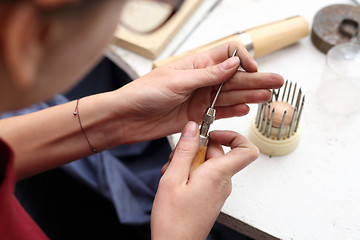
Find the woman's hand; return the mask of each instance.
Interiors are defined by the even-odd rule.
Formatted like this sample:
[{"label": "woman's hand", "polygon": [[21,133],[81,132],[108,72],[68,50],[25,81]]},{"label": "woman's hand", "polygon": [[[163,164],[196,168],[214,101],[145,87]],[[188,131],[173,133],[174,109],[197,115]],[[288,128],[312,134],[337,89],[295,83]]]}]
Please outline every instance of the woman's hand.
[{"label": "woman's hand", "polygon": [[[123,131],[126,135],[121,138],[125,143],[129,143],[161,137],[180,131],[189,120],[200,123],[204,112],[211,103],[220,84],[226,81],[215,105],[217,111],[216,118],[223,118],[246,115],[249,109],[246,103],[255,103],[268,101],[272,95],[269,89],[282,87],[283,79],[280,75],[271,73],[258,73],[256,62],[243,46],[237,42],[231,42],[203,53],[192,55],[157,68],[148,74],[115,91],[115,102],[121,102],[121,99],[125,99],[124,104],[117,107],[119,115],[125,122]],[[230,58],[236,48],[238,49],[236,57]],[[241,66],[246,72],[237,70]]]},{"label": "woman's hand", "polygon": [[[207,153],[207,161],[195,170],[190,173],[190,168],[199,146],[199,133],[197,124],[193,122],[189,122],[185,127],[171,160],[163,169],[163,175],[160,181],[158,190],[154,201],[151,219],[151,229],[152,239],[205,239],[214,223],[226,199],[229,195],[232,187],[231,178],[234,174],[244,168],[258,157],[258,149],[244,137],[234,132],[228,131],[215,131],[210,134],[211,141]],[[231,147],[231,151],[224,155],[221,145],[223,145]]]}]

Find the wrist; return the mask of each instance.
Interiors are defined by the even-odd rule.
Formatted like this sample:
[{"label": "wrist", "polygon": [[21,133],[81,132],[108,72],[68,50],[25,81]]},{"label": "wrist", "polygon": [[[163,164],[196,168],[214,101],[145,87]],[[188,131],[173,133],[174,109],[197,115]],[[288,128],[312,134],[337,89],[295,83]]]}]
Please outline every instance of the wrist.
[{"label": "wrist", "polygon": [[119,115],[119,103],[114,98],[112,92],[108,92],[83,98],[79,101],[77,106],[76,100],[74,103],[74,109],[76,105],[78,110],[81,115],[81,123],[79,127],[84,129],[84,140],[90,142],[89,145],[96,149],[98,152],[123,144],[123,125],[124,116]]}]

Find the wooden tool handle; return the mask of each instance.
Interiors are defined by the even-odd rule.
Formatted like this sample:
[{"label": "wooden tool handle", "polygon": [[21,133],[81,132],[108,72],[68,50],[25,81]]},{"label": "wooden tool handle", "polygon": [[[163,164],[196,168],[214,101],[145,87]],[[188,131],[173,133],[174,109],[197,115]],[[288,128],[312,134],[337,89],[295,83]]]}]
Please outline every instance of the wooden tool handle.
[{"label": "wooden tool handle", "polygon": [[212,42],[199,47],[193,50],[188,51],[186,55],[192,54],[193,53],[202,52],[208,50],[225,43],[231,41],[239,41],[238,34],[232,34],[225,37]]},{"label": "wooden tool handle", "polygon": [[207,149],[207,147],[201,146],[199,146],[199,148],[195,158],[191,166],[190,172],[191,171],[192,171],[198,167],[203,163],[205,162],[205,158]]},{"label": "wooden tool handle", "polygon": [[205,51],[220,45],[227,42],[232,41],[240,41],[238,37],[238,34],[233,34],[223,38],[210,43],[204,45],[192,50],[190,50],[182,54],[171,56],[170,57],[153,62],[153,68],[155,68],[162,65],[176,60],[189,55],[196,53]]},{"label": "wooden tool handle", "polygon": [[[250,29],[243,32],[230,35],[218,40],[181,54],[156,61],[153,64],[153,69],[164,64],[194,53],[205,51],[230,41],[237,41],[249,48],[252,44],[252,49],[248,49],[249,52],[253,51],[255,58],[262,56],[290,45],[296,42],[309,34],[308,25],[307,21],[301,16],[292,17],[272,23]],[[248,35],[251,42],[251,44],[242,42],[242,40],[239,36],[244,33]]]},{"label": "wooden tool handle", "polygon": [[269,24],[254,28],[246,31],[250,36],[252,40],[255,53],[254,57],[257,58],[285,47],[290,45],[296,42],[309,34],[308,25],[307,21],[303,17],[299,16],[295,16],[290,18]]}]

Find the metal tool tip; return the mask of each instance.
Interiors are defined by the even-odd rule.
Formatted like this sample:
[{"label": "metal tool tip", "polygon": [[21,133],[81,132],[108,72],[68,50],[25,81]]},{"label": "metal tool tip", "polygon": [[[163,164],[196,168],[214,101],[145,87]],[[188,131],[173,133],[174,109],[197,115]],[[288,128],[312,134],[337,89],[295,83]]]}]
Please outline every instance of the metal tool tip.
[{"label": "metal tool tip", "polygon": [[238,50],[237,48],[236,48],[233,53],[232,57],[234,57],[236,54]]}]

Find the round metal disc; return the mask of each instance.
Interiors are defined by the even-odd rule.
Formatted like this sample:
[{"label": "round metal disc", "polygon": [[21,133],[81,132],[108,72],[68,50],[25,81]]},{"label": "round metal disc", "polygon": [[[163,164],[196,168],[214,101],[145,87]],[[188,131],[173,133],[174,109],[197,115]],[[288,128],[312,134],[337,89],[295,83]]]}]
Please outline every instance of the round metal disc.
[{"label": "round metal disc", "polygon": [[336,4],[325,7],[318,11],[314,18],[312,30],[311,34],[311,38],[314,45],[322,52],[327,53],[329,49],[338,44],[349,42],[351,38],[360,35],[359,31],[360,21],[360,7],[352,5],[340,4]]}]

